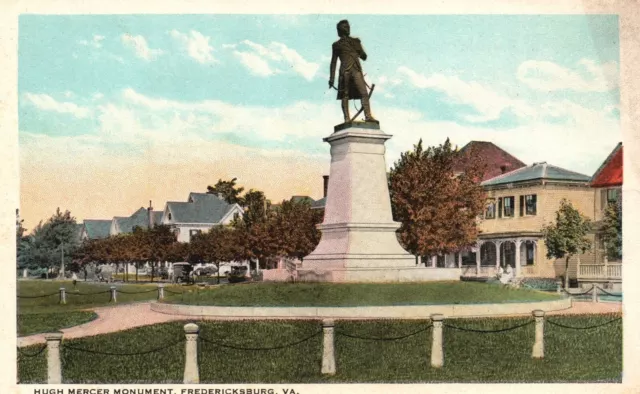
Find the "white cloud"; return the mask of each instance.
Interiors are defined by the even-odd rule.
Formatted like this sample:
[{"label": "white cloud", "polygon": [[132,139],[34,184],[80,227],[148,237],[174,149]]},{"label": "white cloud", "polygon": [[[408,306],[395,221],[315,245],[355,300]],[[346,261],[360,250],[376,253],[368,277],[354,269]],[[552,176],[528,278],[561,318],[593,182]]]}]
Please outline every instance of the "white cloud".
[{"label": "white cloud", "polygon": [[318,104],[300,102],[283,107],[268,107],[235,105],[215,100],[208,100],[193,102],[186,102],[149,97],[130,88],[123,91],[122,96],[127,103],[133,104],[137,114],[148,118],[149,113],[155,114],[158,124],[167,124],[171,121],[179,120],[182,125],[184,132],[178,133],[170,127],[163,127],[167,133],[172,135],[181,134],[181,138],[189,138],[189,133],[195,133],[199,135],[209,135],[217,133],[234,133],[251,138],[258,137],[269,140],[283,140],[289,136],[297,137],[316,136],[320,138],[333,127],[331,120],[336,109],[334,105]]},{"label": "white cloud", "polygon": [[190,57],[191,57],[200,63],[204,64],[217,62],[212,53],[214,48],[209,44],[210,37],[192,29],[189,33],[183,33],[174,29],[169,32],[170,36],[180,42],[184,47]]},{"label": "white cloud", "polygon": [[82,40],[78,41],[79,44],[85,46],[94,47],[92,48],[98,49],[102,47],[102,43],[101,43],[105,38],[105,36],[99,35],[93,35],[92,39],[90,40]]},{"label": "white cloud", "polygon": [[92,95],[92,100],[95,101],[102,99],[105,96],[102,93],[98,92],[97,92]]},{"label": "white cloud", "polygon": [[421,89],[427,89],[439,92],[445,94],[449,102],[454,104],[467,105],[473,108],[480,115],[465,115],[464,118],[470,122],[484,122],[499,119],[503,110],[508,109],[513,110],[515,114],[521,117],[530,117],[535,115],[535,110],[521,100],[515,100],[501,94],[475,81],[470,82],[464,81],[456,76],[448,76],[441,74],[433,74],[428,77],[418,73],[408,67],[402,66],[398,68],[398,72],[407,77],[410,83],[414,86]]},{"label": "white cloud", "polygon": [[238,51],[233,51],[234,54],[240,61],[252,74],[264,77],[273,75],[279,71],[276,69],[272,69],[267,61],[258,55],[254,53]]},{"label": "white cloud", "polygon": [[543,61],[529,60],[524,62],[518,67],[517,74],[517,78],[531,88],[537,90],[545,91],[572,90],[580,92],[604,92],[612,90],[618,87],[619,82],[618,69],[618,64],[614,61],[598,65],[593,60],[587,59],[582,59],[577,64],[576,69],[570,69],[549,61]]},{"label": "white cloud", "polygon": [[90,110],[71,102],[62,102],[58,101],[46,94],[36,94],[27,92],[23,94],[23,98],[29,103],[39,109],[47,111],[69,114],[81,119],[86,118],[90,115]]},{"label": "white cloud", "polygon": [[146,40],[143,36],[139,35],[133,36],[128,34],[124,34],[120,37],[124,45],[129,47],[134,50],[136,56],[147,61],[151,61],[154,60],[164,53],[161,49],[151,49],[148,44]]},{"label": "white cloud", "polygon": [[[305,60],[296,50],[290,48],[282,43],[276,42],[272,42],[267,46],[262,45],[249,40],[244,40],[240,44],[248,48],[242,51],[238,50],[234,50],[234,54],[249,71],[256,75],[263,76],[270,76],[278,73],[280,69],[290,69],[304,78],[309,81],[313,80],[319,68],[319,64]],[[229,48],[238,48],[227,44],[222,47]]]}]

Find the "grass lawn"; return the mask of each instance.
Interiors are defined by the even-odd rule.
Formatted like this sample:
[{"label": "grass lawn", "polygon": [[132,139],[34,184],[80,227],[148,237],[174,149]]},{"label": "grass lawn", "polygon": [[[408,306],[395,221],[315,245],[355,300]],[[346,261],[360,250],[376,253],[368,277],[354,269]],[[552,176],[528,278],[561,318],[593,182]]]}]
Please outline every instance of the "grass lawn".
[{"label": "grass lawn", "polygon": [[494,284],[467,282],[429,282],[431,283],[349,284],[323,283],[251,283],[205,289],[192,288],[181,294],[167,294],[164,302],[203,305],[238,306],[363,306],[446,304],[491,303],[541,301],[558,299],[562,296],[528,289],[515,289]]},{"label": "grass lawn", "polygon": [[[157,284],[142,284],[138,285],[95,283],[78,281],[74,288],[72,281],[59,281],[29,280],[17,282],[17,295],[30,297],[43,296],[39,298],[18,298],[18,314],[35,313],[46,313],[63,312],[75,310],[89,309],[93,307],[108,305],[110,300],[109,286],[116,286],[118,290],[136,294],[117,293],[117,303],[123,303],[145,301],[157,299]],[[67,304],[59,304],[59,297],[58,292],[60,287],[65,287],[67,295]]]},{"label": "grass lawn", "polygon": [[[95,307],[108,305],[110,300],[110,284],[87,282],[78,281],[74,289],[72,281],[25,280],[17,282],[17,294],[21,296],[34,297],[39,298],[17,298],[17,319],[18,335],[21,336],[53,331],[85,323],[96,318],[96,314],[88,309]],[[117,304],[123,303],[153,300],[157,298],[157,284],[143,285],[132,285],[116,284],[115,286],[120,290],[136,294],[117,293]],[[67,294],[67,304],[59,304],[59,287],[65,287]]]},{"label": "grass lawn", "polygon": [[[445,366],[440,369],[430,368],[431,329],[403,339],[390,341],[363,340],[342,336],[337,333],[366,337],[395,337],[414,332],[425,327],[428,321],[337,321],[335,339],[337,374],[331,377],[321,375],[322,334],[296,345],[279,350],[241,350],[222,347],[203,341],[199,341],[200,380],[204,383],[271,383],[478,382],[620,382],[622,370],[622,321],[589,330],[573,330],[545,324],[545,358],[541,360],[530,359],[535,330],[533,325],[499,333],[474,333],[444,327]],[[184,337],[183,322],[173,322],[99,336],[63,341],[61,352],[64,383],[156,383],[181,382],[184,368],[184,342],[175,343]],[[201,337],[233,346],[260,348],[292,343],[318,332],[321,328],[320,321],[199,321]],[[41,383],[46,381],[46,351],[34,357],[18,356],[18,372],[21,383]],[[457,319],[445,322],[461,327],[479,329],[503,329],[524,322],[530,318],[514,318],[484,319]],[[576,327],[584,327],[609,321],[620,315],[552,317],[553,321]],[[120,353],[142,352],[163,347],[159,352],[128,356],[100,355],[86,351]],[[20,349],[25,354],[35,354],[43,345]],[[64,345],[86,350],[72,350]]]},{"label": "grass lawn", "polygon": [[38,333],[51,332],[85,323],[93,320],[97,318],[97,314],[91,311],[70,311],[58,313],[31,313],[18,315],[17,325],[18,335],[23,336],[30,335]]}]

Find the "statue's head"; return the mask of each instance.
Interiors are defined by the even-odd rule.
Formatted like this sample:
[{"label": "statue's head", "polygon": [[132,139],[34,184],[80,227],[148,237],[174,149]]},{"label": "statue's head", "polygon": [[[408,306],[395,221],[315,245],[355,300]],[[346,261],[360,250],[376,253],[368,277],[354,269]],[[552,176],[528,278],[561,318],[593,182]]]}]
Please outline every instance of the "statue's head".
[{"label": "statue's head", "polygon": [[350,34],[350,26],[348,20],[341,20],[337,25],[337,30],[338,36],[343,37],[348,37]]}]

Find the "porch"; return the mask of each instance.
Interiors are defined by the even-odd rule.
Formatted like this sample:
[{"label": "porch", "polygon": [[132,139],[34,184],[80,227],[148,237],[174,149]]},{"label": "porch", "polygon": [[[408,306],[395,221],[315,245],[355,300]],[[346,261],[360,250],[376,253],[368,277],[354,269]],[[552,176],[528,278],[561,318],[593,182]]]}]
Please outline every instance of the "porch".
[{"label": "porch", "polygon": [[467,259],[462,268],[462,277],[495,277],[500,270],[506,270],[509,265],[512,268],[516,277],[534,276],[538,273],[536,269],[538,250],[539,234],[503,234],[497,237],[496,236],[478,239],[476,248],[471,249],[473,260]]}]

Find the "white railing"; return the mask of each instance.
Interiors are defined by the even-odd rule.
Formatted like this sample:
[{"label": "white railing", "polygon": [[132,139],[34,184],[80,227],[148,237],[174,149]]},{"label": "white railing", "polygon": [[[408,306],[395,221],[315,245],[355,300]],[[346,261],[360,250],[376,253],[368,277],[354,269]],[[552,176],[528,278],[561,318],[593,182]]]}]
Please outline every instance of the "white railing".
[{"label": "white railing", "polygon": [[618,263],[618,264],[613,263],[611,264],[579,264],[578,279],[621,279],[622,275],[622,265]]},{"label": "white railing", "polygon": [[622,278],[622,264],[608,264],[607,267],[607,277],[610,278]]}]

